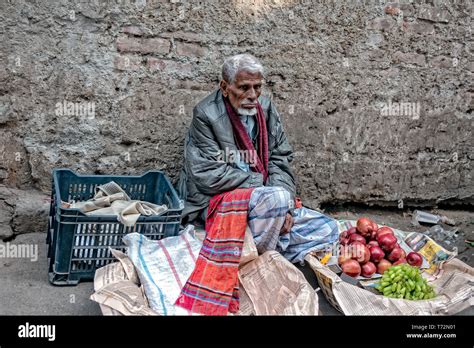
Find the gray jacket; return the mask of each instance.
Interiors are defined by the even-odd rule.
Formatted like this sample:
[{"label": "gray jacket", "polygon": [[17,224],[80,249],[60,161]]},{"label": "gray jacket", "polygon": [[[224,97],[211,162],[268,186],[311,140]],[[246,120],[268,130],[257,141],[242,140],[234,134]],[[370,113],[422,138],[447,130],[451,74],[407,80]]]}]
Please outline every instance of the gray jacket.
[{"label": "gray jacket", "polygon": [[[188,133],[185,140],[184,163],[177,186],[178,193],[185,202],[185,207],[183,213],[183,223],[191,221],[198,217],[205,218],[210,198],[214,195],[240,188],[258,187],[263,185],[263,177],[261,173],[243,171],[234,164],[223,161],[219,155],[220,151],[238,151],[234,138],[232,126],[227,115],[221,91],[218,89],[197,104],[193,111],[193,119]],[[283,130],[279,115],[274,104],[268,97],[260,96],[259,101],[264,111],[267,124],[269,157],[267,186],[280,186],[288,190],[293,197],[295,194],[295,184],[294,177],[289,164],[293,158],[292,149]]]}]

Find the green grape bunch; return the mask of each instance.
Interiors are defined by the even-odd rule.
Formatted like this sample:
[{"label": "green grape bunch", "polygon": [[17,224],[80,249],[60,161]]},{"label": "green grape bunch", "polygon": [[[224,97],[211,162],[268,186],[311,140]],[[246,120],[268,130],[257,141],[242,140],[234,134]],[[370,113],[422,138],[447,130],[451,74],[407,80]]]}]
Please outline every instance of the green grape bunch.
[{"label": "green grape bunch", "polygon": [[427,283],[426,279],[422,277],[418,268],[405,264],[401,264],[391,267],[385,271],[381,279],[374,287],[386,297],[413,300],[425,300],[434,298],[436,295],[432,286]]}]

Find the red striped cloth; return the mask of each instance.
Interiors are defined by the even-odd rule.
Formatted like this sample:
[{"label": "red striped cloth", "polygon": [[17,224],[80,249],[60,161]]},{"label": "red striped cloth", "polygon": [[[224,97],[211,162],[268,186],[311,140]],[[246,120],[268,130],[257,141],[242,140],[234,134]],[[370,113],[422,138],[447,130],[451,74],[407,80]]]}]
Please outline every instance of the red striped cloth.
[{"label": "red striped cloth", "polygon": [[238,268],[242,251],[247,222],[248,208],[249,201],[253,188],[238,189],[214,196],[210,202],[206,224],[206,237],[198,257],[195,268],[182,290],[175,304],[196,313],[208,315],[226,315],[230,312],[235,314],[239,308]]}]

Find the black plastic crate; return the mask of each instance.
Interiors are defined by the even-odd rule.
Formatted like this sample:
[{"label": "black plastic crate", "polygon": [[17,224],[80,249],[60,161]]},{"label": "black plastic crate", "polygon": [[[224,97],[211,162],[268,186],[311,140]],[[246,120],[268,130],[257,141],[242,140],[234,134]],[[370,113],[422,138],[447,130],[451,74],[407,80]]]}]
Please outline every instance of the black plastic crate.
[{"label": "black plastic crate", "polygon": [[[52,180],[52,193],[47,235],[49,270],[49,281],[55,285],[75,285],[84,280],[92,280],[97,269],[115,260],[108,247],[124,251],[125,247],[122,241],[123,236],[132,232],[138,232],[153,240],[178,235],[183,205],[167,176],[161,171],[150,171],[141,176],[79,175],[68,169],[54,169]],[[78,209],[62,208],[61,201],[84,201],[94,197],[97,186],[105,184],[113,180],[134,200],[142,200],[157,204],[164,204],[168,205],[168,210],[157,216],[141,216],[133,227],[127,227],[120,223],[115,215],[100,215],[88,216]]]}]

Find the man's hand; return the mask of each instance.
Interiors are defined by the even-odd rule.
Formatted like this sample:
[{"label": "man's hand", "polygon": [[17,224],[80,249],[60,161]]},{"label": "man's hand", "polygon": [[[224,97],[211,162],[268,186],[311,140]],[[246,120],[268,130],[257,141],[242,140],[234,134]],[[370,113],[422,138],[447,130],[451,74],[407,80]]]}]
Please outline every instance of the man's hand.
[{"label": "man's hand", "polygon": [[280,232],[280,235],[283,235],[289,233],[294,224],[294,220],[292,215],[289,213],[286,214],[285,220]]}]

